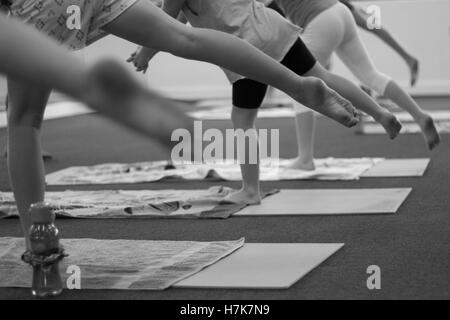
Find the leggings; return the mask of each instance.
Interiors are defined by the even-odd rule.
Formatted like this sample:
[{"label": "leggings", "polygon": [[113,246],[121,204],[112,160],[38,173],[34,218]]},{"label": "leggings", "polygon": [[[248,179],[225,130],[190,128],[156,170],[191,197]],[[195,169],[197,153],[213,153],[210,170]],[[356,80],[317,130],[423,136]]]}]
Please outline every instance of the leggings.
[{"label": "leggings", "polygon": [[350,11],[342,2],[337,4],[326,10],[320,14],[312,21],[306,27],[302,35],[302,39],[320,63],[324,66],[330,66],[333,52],[336,52],[338,56],[342,61],[358,79],[366,86],[380,94],[384,95],[387,86],[392,79],[376,69],[365,48],[358,34],[356,24]]},{"label": "leggings", "polygon": [[[267,85],[254,80],[245,78],[246,79],[241,79],[233,83],[232,94],[233,105],[238,108],[251,109],[255,109],[260,107],[264,99],[268,87]],[[290,49],[281,62],[286,67],[300,76],[304,75],[314,67],[317,61],[300,38],[299,38]]]}]

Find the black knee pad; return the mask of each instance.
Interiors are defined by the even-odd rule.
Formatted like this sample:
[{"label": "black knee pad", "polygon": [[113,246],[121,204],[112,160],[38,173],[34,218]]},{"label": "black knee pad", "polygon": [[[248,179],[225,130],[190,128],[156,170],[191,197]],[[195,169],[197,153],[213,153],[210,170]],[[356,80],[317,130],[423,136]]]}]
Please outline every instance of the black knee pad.
[{"label": "black knee pad", "polygon": [[260,107],[264,99],[267,89],[267,85],[250,79],[242,79],[237,81],[233,84],[232,95],[233,104],[235,107],[249,109],[255,109]]}]

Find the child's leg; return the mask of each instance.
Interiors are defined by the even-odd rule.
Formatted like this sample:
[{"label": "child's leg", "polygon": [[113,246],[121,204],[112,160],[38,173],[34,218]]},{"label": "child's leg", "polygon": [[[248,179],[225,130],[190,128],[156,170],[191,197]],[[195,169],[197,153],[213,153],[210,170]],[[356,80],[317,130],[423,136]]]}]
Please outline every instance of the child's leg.
[{"label": "child's leg", "polygon": [[50,89],[34,87],[30,87],[29,83],[13,79],[9,77],[8,82],[9,105],[8,112],[8,164],[11,183],[19,211],[22,228],[28,245],[28,233],[31,223],[28,211],[31,204],[43,201],[45,188],[44,168],[41,151],[40,136],[40,129],[44,110],[50,93]]},{"label": "child's leg", "polygon": [[314,158],[315,134],[315,127],[316,121],[315,114],[310,111],[305,111],[301,112],[296,112],[295,117],[296,133],[298,145],[298,152],[297,157],[292,160],[288,165],[289,168],[308,171],[315,170]]},{"label": "child's leg", "polygon": [[388,77],[377,70],[373,64],[358,34],[355,22],[347,9],[342,12],[342,18],[346,26],[346,38],[337,51],[340,58],[362,83],[380,94],[384,95],[399,105],[403,109],[412,115],[421,128],[425,139],[430,150],[440,143],[440,137],[431,117],[425,113],[401,87]]},{"label": "child's leg", "polygon": [[[248,143],[245,143],[245,154],[237,157],[244,161],[240,163],[242,178],[242,188],[237,192],[230,194],[225,200],[231,201],[237,203],[243,203],[251,205],[260,204],[261,200],[259,175],[260,171],[259,144],[258,146],[257,155],[250,155],[250,149],[251,139],[258,144],[258,138],[255,124],[255,120],[257,115],[258,109],[244,109],[233,106],[232,113],[232,120],[235,131],[240,129],[249,134]],[[249,160],[256,157],[257,163],[250,163]],[[238,139],[238,143],[244,142]],[[243,149],[239,146],[238,144],[238,149]]]},{"label": "child's leg", "polygon": [[373,99],[357,86],[347,79],[331,73],[326,70],[318,63],[305,75],[308,76],[313,76],[318,77],[325,81],[328,86],[335,90],[344,97],[350,101],[359,109],[370,115],[383,126],[391,139],[394,139],[399,133],[401,129],[401,125],[398,121],[395,116],[385,109],[379,106]]},{"label": "child's leg", "polygon": [[[170,17],[150,3],[141,0],[110,23],[103,27],[105,31],[143,46],[162,51],[166,51],[185,58],[210,62],[258,81],[269,84],[285,92],[299,102],[337,121],[346,126],[352,126],[356,124],[355,111],[349,102],[341,98],[333,91],[328,89],[323,82],[317,79],[303,79],[292,72],[244,41],[234,36],[212,30],[197,28],[190,28]],[[164,37],[159,36],[164,33]]]},{"label": "child's leg", "polygon": [[[44,161],[51,160],[53,159],[53,155],[48,152],[44,150],[42,150],[42,157]],[[8,152],[8,145],[7,143],[4,152],[4,157],[7,158]],[[5,103],[6,111],[8,111],[8,95],[5,100]]]},{"label": "child's leg", "polygon": [[[230,195],[225,199],[233,202],[253,205],[261,203],[259,172],[260,167],[259,148],[259,143],[255,125],[255,121],[257,116],[258,110],[264,99],[267,89],[267,85],[248,79],[243,79],[236,81],[233,85],[233,99],[232,120],[235,130],[242,130],[248,134],[248,144],[238,138],[238,150],[243,150],[239,143],[245,143],[244,154],[238,154],[238,158],[240,163],[243,181],[241,190]],[[252,143],[257,145],[257,151],[251,148]],[[256,163],[250,163],[251,158],[256,159]],[[251,154],[252,151],[257,154]]]}]

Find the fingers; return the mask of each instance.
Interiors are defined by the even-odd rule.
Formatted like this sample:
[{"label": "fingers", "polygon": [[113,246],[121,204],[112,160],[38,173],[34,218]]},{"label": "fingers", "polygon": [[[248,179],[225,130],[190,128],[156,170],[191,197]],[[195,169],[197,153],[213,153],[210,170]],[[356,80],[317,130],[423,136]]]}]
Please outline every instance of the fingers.
[{"label": "fingers", "polygon": [[133,64],[136,69],[137,72],[143,72],[144,74],[146,73],[149,66],[148,63],[143,63],[138,61],[139,59],[138,55],[138,51],[132,53],[128,59],[125,61]]},{"label": "fingers", "polygon": [[148,64],[144,64],[146,65],[141,65],[139,66],[135,65],[137,73],[138,72],[143,72],[145,74],[148,68]]},{"label": "fingers", "polygon": [[137,53],[135,52],[133,53],[132,53],[130,57],[125,61],[127,62],[132,62],[136,56]]}]

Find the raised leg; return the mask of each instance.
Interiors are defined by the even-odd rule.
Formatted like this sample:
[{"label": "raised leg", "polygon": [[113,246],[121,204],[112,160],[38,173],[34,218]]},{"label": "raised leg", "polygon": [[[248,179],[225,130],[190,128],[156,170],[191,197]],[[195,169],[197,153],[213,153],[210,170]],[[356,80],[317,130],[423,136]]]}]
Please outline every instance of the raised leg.
[{"label": "raised leg", "polygon": [[395,116],[385,109],[379,106],[373,99],[357,86],[350,81],[342,77],[329,72],[323,68],[319,63],[314,68],[305,75],[310,76],[315,76],[320,78],[326,82],[326,84],[350,101],[358,108],[370,115],[383,126],[391,139],[394,139],[399,133],[401,129],[401,125],[398,121]]},{"label": "raised leg", "polygon": [[[348,127],[354,126],[357,121],[354,116],[355,111],[352,105],[329,88],[321,81],[317,79],[304,79],[261,52],[246,42],[234,36],[213,30],[188,27],[169,16],[147,1],[140,1],[135,5],[131,7],[112,22],[104,27],[105,31],[148,48],[153,48],[160,51],[166,51],[181,57],[203,61],[212,63],[241,74],[248,78],[271,85],[283,91],[299,102],[335,120]],[[164,37],[159,36],[164,33]]]},{"label": "raised leg", "polygon": [[344,11],[343,17],[346,27],[346,39],[336,51],[341,59],[358,79],[364,84],[378,93],[385,96],[393,101],[400,107],[409,113],[421,127],[423,135],[430,150],[439,144],[440,138],[435,126],[432,118],[424,112],[406,92],[394,81],[377,70],[371,60],[366,49],[363,44],[356,29],[356,25],[350,13]]}]

